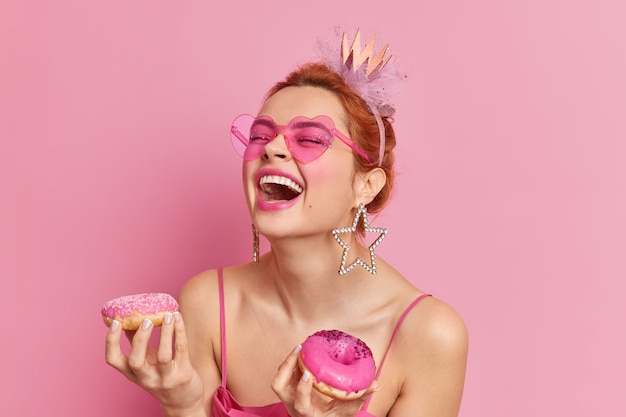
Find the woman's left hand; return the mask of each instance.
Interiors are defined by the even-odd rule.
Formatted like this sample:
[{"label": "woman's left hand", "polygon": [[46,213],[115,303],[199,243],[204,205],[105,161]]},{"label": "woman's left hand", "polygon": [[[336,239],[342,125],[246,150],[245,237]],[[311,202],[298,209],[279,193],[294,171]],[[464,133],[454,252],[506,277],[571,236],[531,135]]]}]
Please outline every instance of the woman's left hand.
[{"label": "woman's left hand", "polygon": [[374,381],[361,397],[350,400],[344,400],[334,399],[319,392],[313,388],[312,377],[309,372],[302,372],[298,366],[297,361],[301,346],[298,346],[283,362],[280,366],[272,384],[272,388],[293,417],[354,417],[370,394],[378,389],[378,382]]}]

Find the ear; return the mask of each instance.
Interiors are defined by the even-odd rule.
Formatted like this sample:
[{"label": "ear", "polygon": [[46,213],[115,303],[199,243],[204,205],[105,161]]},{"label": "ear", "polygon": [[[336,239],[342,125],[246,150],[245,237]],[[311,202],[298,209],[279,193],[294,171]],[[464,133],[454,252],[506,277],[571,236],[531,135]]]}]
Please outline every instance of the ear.
[{"label": "ear", "polygon": [[384,170],[380,168],[375,168],[369,171],[361,172],[356,174],[355,185],[355,195],[357,199],[357,203],[363,203],[367,205],[375,198],[386,183],[386,175]]}]

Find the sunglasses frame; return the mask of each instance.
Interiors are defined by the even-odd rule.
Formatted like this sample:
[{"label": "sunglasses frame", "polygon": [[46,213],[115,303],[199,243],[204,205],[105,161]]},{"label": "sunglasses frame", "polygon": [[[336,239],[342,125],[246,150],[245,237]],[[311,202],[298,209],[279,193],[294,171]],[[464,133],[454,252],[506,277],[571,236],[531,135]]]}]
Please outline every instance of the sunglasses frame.
[{"label": "sunglasses frame", "polygon": [[[274,135],[264,146],[274,140],[279,134],[283,136],[289,150],[294,158],[300,162],[307,163],[319,158],[326,150],[332,146],[332,138],[337,137],[355,152],[355,153],[371,163],[372,159],[360,146],[336,128],[333,120],[329,116],[321,115],[311,118],[304,116],[296,116],[286,125],[277,125],[270,116],[260,116],[256,117],[249,114],[241,114],[234,119],[230,129],[232,145],[238,154],[245,160],[253,160],[261,156],[262,152],[250,158],[245,158],[245,151],[248,147],[250,142],[248,138],[240,131],[237,125],[240,119],[247,119],[252,127],[257,120],[261,120],[268,121],[273,127]],[[291,137],[290,133],[294,128],[292,125],[294,121],[303,119],[312,122],[317,122],[327,129],[331,137],[326,148],[318,155],[311,159],[303,160],[299,157],[295,155],[299,153],[292,148],[292,143],[296,143],[296,138]]]}]

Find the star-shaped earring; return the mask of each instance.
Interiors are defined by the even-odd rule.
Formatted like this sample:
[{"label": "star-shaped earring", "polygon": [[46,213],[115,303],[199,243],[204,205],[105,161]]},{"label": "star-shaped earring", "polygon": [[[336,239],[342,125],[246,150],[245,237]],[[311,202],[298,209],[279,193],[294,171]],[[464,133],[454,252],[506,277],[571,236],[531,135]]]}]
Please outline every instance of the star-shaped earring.
[{"label": "star-shaped earring", "polygon": [[[387,232],[387,229],[379,227],[369,227],[367,215],[367,211],[365,206],[362,202],[358,208],[353,222],[350,227],[337,228],[332,230],[332,233],[336,240],[343,249],[343,253],[339,274],[342,275],[352,270],[356,265],[360,265],[374,276],[377,272],[375,249],[386,236]],[[363,216],[363,223],[365,228],[365,232],[371,232],[380,233],[379,237],[369,246],[370,258],[370,264],[368,264],[359,257],[349,265],[346,267],[347,258],[350,246],[338,235],[342,233],[353,233],[356,231],[359,220]]]}]

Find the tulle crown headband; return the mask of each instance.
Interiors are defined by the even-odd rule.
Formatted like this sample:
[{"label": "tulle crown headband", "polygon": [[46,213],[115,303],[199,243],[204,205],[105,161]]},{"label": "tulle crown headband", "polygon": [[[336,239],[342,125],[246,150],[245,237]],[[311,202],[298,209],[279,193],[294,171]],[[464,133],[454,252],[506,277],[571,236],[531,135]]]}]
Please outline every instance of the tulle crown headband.
[{"label": "tulle crown headband", "polygon": [[372,35],[363,47],[361,40],[361,30],[357,29],[352,38],[347,31],[335,28],[329,37],[318,39],[318,47],[321,60],[327,67],[341,76],[349,87],[355,91],[364,99],[377,122],[380,138],[378,165],[382,164],[385,151],[385,132],[382,117],[391,117],[395,112],[395,107],[392,102],[392,98],[402,89],[402,81],[407,77],[398,70],[396,62],[392,59],[392,55],[387,55],[390,46],[386,43],[380,50],[375,51],[376,33]]}]

